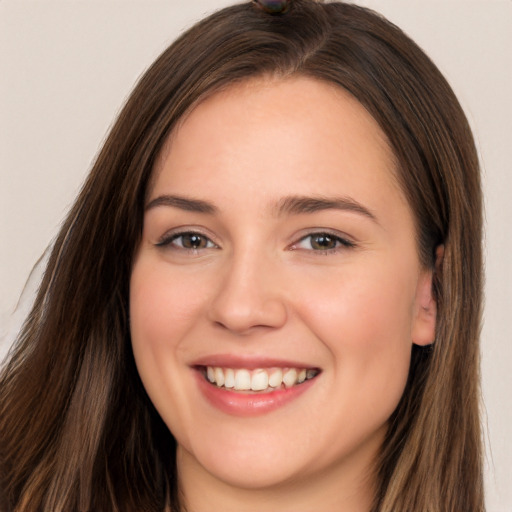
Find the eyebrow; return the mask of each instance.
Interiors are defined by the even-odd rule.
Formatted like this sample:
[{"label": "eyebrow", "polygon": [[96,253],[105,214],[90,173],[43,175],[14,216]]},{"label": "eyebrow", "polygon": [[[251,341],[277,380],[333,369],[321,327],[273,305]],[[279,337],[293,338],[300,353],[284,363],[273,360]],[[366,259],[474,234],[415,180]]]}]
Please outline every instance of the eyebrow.
[{"label": "eyebrow", "polygon": [[156,207],[163,206],[174,207],[183,210],[193,212],[209,214],[214,214],[218,212],[218,208],[211,203],[203,200],[189,198],[187,197],[171,195],[162,195],[152,200],[146,205],[145,210],[146,211]]},{"label": "eyebrow", "polygon": [[353,212],[365,216],[378,223],[376,216],[367,208],[357,201],[349,197],[319,197],[297,196],[292,196],[281,199],[278,203],[276,210],[278,216],[287,215],[293,215],[314,213],[320,211],[332,209]]},{"label": "eyebrow", "polygon": [[[276,216],[308,214],[326,210],[337,210],[353,212],[364,216],[378,223],[376,216],[367,208],[357,201],[349,197],[320,197],[298,196],[288,196],[278,201],[274,207],[274,212]],[[146,211],[157,207],[164,206],[177,208],[186,211],[213,215],[219,213],[219,209],[213,204],[207,201],[188,197],[172,195],[162,195],[150,201],[145,208]]]}]

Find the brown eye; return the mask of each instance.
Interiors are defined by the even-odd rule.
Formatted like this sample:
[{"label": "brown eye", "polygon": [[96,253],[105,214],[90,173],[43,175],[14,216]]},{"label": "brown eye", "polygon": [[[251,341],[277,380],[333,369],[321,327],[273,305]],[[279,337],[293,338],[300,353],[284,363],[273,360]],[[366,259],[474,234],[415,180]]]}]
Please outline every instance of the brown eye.
[{"label": "brown eye", "polygon": [[205,249],[213,248],[217,247],[210,239],[201,233],[193,232],[183,232],[181,233],[177,233],[164,237],[161,241],[156,244],[159,247],[167,247],[177,249],[195,251]]},{"label": "brown eye", "polygon": [[338,238],[326,233],[310,235],[310,242],[312,249],[317,250],[328,250],[336,248],[338,242]]},{"label": "brown eye", "polygon": [[195,233],[186,233],[179,236],[172,241],[176,242],[177,239],[181,239],[181,246],[186,249],[202,249],[207,247],[209,240],[205,237],[199,234]]},{"label": "brown eye", "polygon": [[316,252],[320,254],[334,254],[338,252],[338,250],[349,249],[355,247],[355,244],[351,241],[331,233],[325,232],[316,232],[308,235],[304,237],[291,247],[294,250],[306,250]]}]

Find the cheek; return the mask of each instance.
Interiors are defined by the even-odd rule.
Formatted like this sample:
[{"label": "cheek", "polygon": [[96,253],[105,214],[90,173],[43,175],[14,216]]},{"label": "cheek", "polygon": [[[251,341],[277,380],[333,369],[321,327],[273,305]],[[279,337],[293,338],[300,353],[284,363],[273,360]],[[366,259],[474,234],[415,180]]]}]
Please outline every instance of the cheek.
[{"label": "cheek", "polygon": [[[168,402],[180,401],[179,393],[175,392],[183,385],[176,370],[180,355],[183,348],[180,341],[193,324],[193,318],[199,305],[196,293],[193,286],[178,286],[175,280],[157,262],[142,258],[134,265],[130,282],[130,326],[132,347],[137,368],[146,390],[157,408],[164,417],[166,413],[158,406]],[[178,409],[175,405],[167,410]]]},{"label": "cheek", "polygon": [[201,294],[197,293],[197,283],[189,282],[185,279],[176,280],[174,275],[157,263],[140,261],[134,267],[131,278],[130,287],[130,310],[132,341],[135,350],[139,351],[138,346],[143,344],[144,350],[159,349],[174,349],[181,332],[186,330],[201,307]]},{"label": "cheek", "polygon": [[188,446],[191,433],[190,425],[194,424],[194,412],[187,394],[183,390],[188,386],[183,373],[183,356],[186,351],[186,345],[183,340],[197,321],[197,311],[201,309],[201,294],[197,294],[197,287],[187,279],[177,280],[175,275],[170,274],[168,265],[142,256],[134,266],[130,282],[130,327],[133,353],[138,371],[145,389],[153,404],[176,439]]},{"label": "cheek", "polygon": [[380,346],[385,349],[403,341],[410,345],[410,335],[412,326],[415,283],[415,277],[413,273],[401,272],[395,268],[381,264],[372,266],[354,266],[332,273],[321,281],[315,277],[301,289],[297,288],[294,295],[300,298],[302,310],[317,327],[326,332],[325,338],[333,341],[340,338],[340,350],[345,344],[354,345],[362,350],[372,347],[376,349]]},{"label": "cheek", "polygon": [[308,287],[311,293],[301,296],[298,289],[295,296],[300,297],[302,316],[316,336],[331,353],[337,382],[351,390],[352,398],[379,407],[385,406],[389,415],[400,399],[408,376],[412,344],[411,337],[415,285],[414,273],[401,272],[395,266],[383,265],[366,266],[361,270],[355,267],[333,276],[321,291],[316,287]]}]

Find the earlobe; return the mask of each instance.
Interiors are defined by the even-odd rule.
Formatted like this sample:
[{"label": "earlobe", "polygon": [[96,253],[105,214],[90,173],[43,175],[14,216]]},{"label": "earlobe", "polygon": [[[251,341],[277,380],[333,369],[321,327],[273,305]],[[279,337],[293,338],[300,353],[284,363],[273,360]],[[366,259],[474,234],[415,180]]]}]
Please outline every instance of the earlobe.
[{"label": "earlobe", "polygon": [[415,345],[426,346],[434,343],[436,332],[437,310],[437,304],[433,289],[433,279],[435,273],[439,273],[444,253],[444,245],[439,245],[436,249],[436,259],[434,269],[424,271],[419,278],[416,292],[415,311],[415,315],[412,333],[412,340]]}]

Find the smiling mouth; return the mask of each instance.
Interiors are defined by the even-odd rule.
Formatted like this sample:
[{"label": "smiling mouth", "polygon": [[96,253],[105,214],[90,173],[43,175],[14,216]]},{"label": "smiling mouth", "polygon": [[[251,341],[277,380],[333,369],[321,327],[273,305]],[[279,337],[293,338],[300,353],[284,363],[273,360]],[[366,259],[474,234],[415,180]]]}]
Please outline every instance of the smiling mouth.
[{"label": "smiling mouth", "polygon": [[211,384],[221,389],[243,393],[269,393],[283,389],[288,389],[301,384],[316,377],[321,371],[317,369],[293,368],[280,368],[276,367],[255,369],[251,370],[242,368],[228,368],[207,366],[199,367],[205,379]]}]

